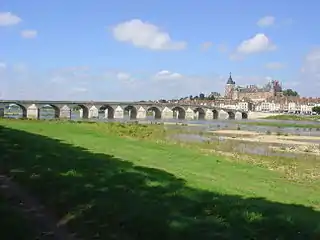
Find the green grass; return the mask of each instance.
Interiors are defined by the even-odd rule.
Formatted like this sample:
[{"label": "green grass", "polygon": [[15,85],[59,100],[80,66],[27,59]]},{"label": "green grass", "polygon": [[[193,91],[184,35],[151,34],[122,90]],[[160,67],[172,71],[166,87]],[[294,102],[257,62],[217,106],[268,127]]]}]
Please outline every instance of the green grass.
[{"label": "green grass", "polygon": [[302,128],[311,129],[309,128],[315,129],[320,128],[320,123],[310,124],[292,123],[277,122],[276,120],[273,122],[256,121],[250,122],[241,121],[237,122],[237,123],[241,125],[245,125],[262,126],[273,127],[277,127],[298,128]]},{"label": "green grass", "polygon": [[263,119],[281,120],[286,120],[303,121],[313,121],[320,120],[320,116],[311,116],[295,115],[277,115],[273,116],[269,116]]},{"label": "green grass", "polygon": [[1,229],[0,234],[0,238],[5,240],[9,239],[13,239],[26,240],[35,239],[36,233],[33,228],[27,217],[22,214],[19,210],[15,208],[9,200],[4,197],[0,195],[0,223]]},{"label": "green grass", "polygon": [[60,224],[66,224],[71,232],[75,232],[83,239],[317,239],[320,235],[320,185],[316,182],[293,182],[285,178],[283,174],[241,161],[236,162],[228,161],[222,157],[200,153],[197,149],[184,147],[155,140],[163,138],[164,132],[161,126],[152,126],[109,124],[6,120],[0,120],[0,149],[2,156],[0,160],[0,168],[36,196],[50,209],[60,217]]}]

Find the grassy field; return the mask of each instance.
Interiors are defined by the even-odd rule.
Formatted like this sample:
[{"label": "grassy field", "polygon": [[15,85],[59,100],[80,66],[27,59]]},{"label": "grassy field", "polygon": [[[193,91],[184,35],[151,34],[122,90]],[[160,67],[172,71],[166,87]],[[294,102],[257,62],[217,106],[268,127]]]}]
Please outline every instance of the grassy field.
[{"label": "grassy field", "polygon": [[[314,129],[320,129],[320,123],[309,124],[297,123],[292,123],[278,122],[275,120],[274,122],[258,121],[247,122],[243,121],[238,121],[237,123],[241,125],[249,125],[260,126],[279,127],[295,128]],[[290,120],[288,119],[281,119],[284,120]],[[280,120],[279,118],[278,120]]]},{"label": "grassy field", "polygon": [[313,121],[320,120],[320,116],[311,116],[295,115],[277,115],[273,116],[270,116],[265,118],[265,119],[278,120],[286,120],[303,121]]},{"label": "grassy field", "polygon": [[0,169],[26,188],[60,218],[60,224],[65,224],[82,239],[307,239],[317,239],[320,235],[320,185],[318,180],[301,182],[292,181],[279,172],[269,170],[263,166],[259,166],[240,161],[234,162],[219,156],[199,152],[196,148],[184,147],[163,141],[165,132],[161,126],[151,126],[112,124],[56,122],[9,120],[0,120],[0,148],[1,154]]}]

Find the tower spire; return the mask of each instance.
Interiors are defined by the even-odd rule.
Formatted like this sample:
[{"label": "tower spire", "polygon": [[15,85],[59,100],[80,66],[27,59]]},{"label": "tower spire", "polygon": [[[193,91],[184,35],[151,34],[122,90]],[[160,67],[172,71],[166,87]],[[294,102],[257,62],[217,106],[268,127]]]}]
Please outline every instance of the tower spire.
[{"label": "tower spire", "polygon": [[229,76],[227,83],[228,84],[235,84],[235,83],[232,78],[232,73],[230,71]]}]

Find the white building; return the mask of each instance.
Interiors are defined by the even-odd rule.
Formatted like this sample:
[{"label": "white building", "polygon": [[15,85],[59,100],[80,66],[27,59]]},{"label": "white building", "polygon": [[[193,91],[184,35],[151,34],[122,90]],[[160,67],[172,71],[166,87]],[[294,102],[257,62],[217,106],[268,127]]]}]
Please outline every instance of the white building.
[{"label": "white building", "polygon": [[238,110],[247,111],[249,110],[249,103],[244,101],[240,101],[242,102],[238,102],[236,105],[236,109]]},{"label": "white building", "polygon": [[288,112],[293,112],[291,113],[298,111],[300,111],[300,107],[297,103],[293,102],[289,102],[288,105]]}]

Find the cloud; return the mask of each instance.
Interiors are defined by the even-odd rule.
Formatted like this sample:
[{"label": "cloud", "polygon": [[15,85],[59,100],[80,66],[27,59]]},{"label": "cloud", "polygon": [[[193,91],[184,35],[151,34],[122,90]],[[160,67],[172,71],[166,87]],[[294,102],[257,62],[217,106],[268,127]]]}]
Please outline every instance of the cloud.
[{"label": "cloud", "polygon": [[22,20],[21,18],[15,15],[10,12],[0,12],[0,26],[4,26],[4,27],[8,26],[15,25],[21,22]]},{"label": "cloud", "polygon": [[117,78],[117,79],[122,80],[129,80],[131,77],[128,73],[120,72],[116,74]]},{"label": "cloud", "polygon": [[182,74],[174,72],[171,72],[167,70],[164,70],[160,71],[155,74],[154,78],[159,80],[168,79],[178,79],[183,77]]},{"label": "cloud", "polygon": [[130,43],[136,47],[145,48],[153,50],[181,50],[186,48],[186,42],[182,41],[175,41],[171,39],[170,35],[166,32],[162,31],[159,27],[154,25],[150,23],[144,22],[138,19],[132,19],[134,20],[127,21],[119,24],[113,27],[112,32],[115,39],[121,42],[125,42]]},{"label": "cloud", "polygon": [[36,38],[38,34],[36,30],[24,30],[22,31],[21,32],[21,36],[24,38],[33,39],[31,38]]},{"label": "cloud", "polygon": [[274,45],[271,41],[266,35],[262,33],[259,33],[257,34],[251,38],[243,41],[244,42],[241,42],[237,49],[237,52],[243,54],[251,54],[263,52],[267,51],[271,51],[276,49],[276,45]]},{"label": "cloud", "polygon": [[275,24],[275,17],[273,16],[266,16],[262,18],[257,21],[257,25],[260,27],[267,27],[271,26]]},{"label": "cloud", "polygon": [[201,47],[201,50],[205,50],[203,51],[210,49],[213,45],[213,43],[209,41],[205,42],[203,42],[200,47]]},{"label": "cloud", "polygon": [[265,68],[273,70],[282,69],[285,67],[285,64],[278,62],[269,62],[271,63],[267,63],[265,66]]},{"label": "cloud", "polygon": [[[190,95],[197,95],[202,92],[206,94],[217,91],[223,93],[228,77],[228,72],[224,75],[216,74],[207,74],[191,75],[180,72],[166,70],[162,70],[157,72],[129,72],[125,70],[95,69],[84,66],[73,66],[43,71],[39,71],[30,66],[24,67],[23,71],[15,71],[15,67],[9,64],[4,71],[0,71],[1,87],[2,99],[29,99],[50,100],[89,101],[94,100],[99,101],[128,101],[153,100],[163,98],[168,99],[184,97]],[[263,76],[238,76],[234,73],[233,78],[237,84],[242,85],[256,84],[261,85],[265,84],[270,78]]]},{"label": "cloud", "polygon": [[7,68],[7,64],[3,62],[0,62],[0,71],[3,70],[5,70]]},{"label": "cloud", "polygon": [[241,42],[233,53],[231,53],[229,57],[231,61],[232,60],[242,60],[247,56],[252,54],[256,54],[269,51],[273,51],[277,49],[277,47],[266,35],[262,33],[259,33],[254,36],[253,37],[248,39]]}]

